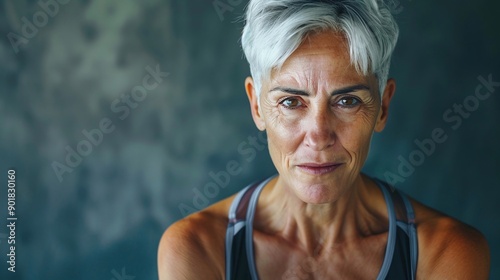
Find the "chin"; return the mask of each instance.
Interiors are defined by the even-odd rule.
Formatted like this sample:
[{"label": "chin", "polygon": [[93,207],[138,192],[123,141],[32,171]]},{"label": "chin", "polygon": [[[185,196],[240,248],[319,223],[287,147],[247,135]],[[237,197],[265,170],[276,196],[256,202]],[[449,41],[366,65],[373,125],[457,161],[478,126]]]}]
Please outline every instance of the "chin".
[{"label": "chin", "polygon": [[321,204],[335,202],[349,189],[352,184],[349,179],[344,176],[346,174],[340,170],[336,170],[327,174],[316,175],[308,174],[300,171],[293,176],[289,182],[291,188],[298,198],[307,203],[316,204]]},{"label": "chin", "polygon": [[325,183],[316,183],[296,182],[292,188],[299,199],[300,199],[306,203],[315,204],[321,204],[330,203],[336,201],[343,194],[345,190],[340,188],[338,184],[333,184],[333,182]]}]

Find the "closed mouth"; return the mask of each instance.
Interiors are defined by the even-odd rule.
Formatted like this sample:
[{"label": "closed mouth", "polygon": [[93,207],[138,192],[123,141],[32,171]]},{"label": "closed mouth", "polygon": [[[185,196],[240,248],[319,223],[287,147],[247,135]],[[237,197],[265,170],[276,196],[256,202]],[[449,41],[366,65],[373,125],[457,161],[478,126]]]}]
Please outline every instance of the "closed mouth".
[{"label": "closed mouth", "polygon": [[320,175],[332,172],[342,165],[342,163],[303,163],[305,164],[301,164],[297,165],[298,168],[303,171],[310,174],[316,175]]}]

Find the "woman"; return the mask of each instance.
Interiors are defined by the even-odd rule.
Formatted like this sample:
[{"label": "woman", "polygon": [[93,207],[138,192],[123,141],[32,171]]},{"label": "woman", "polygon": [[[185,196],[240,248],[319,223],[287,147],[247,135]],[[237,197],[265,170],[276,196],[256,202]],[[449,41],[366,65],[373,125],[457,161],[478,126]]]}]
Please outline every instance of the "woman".
[{"label": "woman", "polygon": [[395,80],[387,78],[391,55],[397,40],[398,28],[386,6],[376,0],[334,1],[252,0],[249,4],[242,39],[243,48],[250,65],[252,76],[246,79],[245,86],[256,126],[267,133],[269,152],[279,175],[248,187],[239,193],[172,225],[165,233],[159,246],[158,261],[160,279],[487,279],[489,271],[489,255],[487,243],[478,231],[419,203],[379,181],[362,174],[361,169],[368,154],[372,133],[382,131],[387,121],[389,106],[395,91]]}]

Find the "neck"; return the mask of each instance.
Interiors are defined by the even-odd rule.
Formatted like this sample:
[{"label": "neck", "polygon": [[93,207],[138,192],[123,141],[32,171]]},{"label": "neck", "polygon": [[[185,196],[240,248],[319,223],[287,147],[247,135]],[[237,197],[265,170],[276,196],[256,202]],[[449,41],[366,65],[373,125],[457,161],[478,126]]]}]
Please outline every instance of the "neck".
[{"label": "neck", "polygon": [[301,245],[308,251],[313,252],[317,251],[318,247],[323,245],[332,246],[349,240],[383,232],[387,227],[386,210],[384,200],[378,188],[367,178],[360,174],[350,188],[333,202],[321,204],[313,204],[305,203],[296,196],[291,189],[282,182],[279,177],[273,179],[263,191],[259,204],[259,209],[262,209],[258,223],[270,230],[270,234],[279,235],[286,240]]}]

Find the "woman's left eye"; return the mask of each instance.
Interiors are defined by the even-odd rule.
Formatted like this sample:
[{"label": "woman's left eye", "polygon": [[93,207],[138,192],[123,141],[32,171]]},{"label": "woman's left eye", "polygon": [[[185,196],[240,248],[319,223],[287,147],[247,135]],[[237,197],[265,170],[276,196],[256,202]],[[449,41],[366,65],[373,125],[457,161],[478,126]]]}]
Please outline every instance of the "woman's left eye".
[{"label": "woman's left eye", "polygon": [[340,99],[336,104],[340,105],[340,106],[349,108],[350,107],[354,107],[360,104],[361,103],[359,99],[354,97],[344,97]]}]

